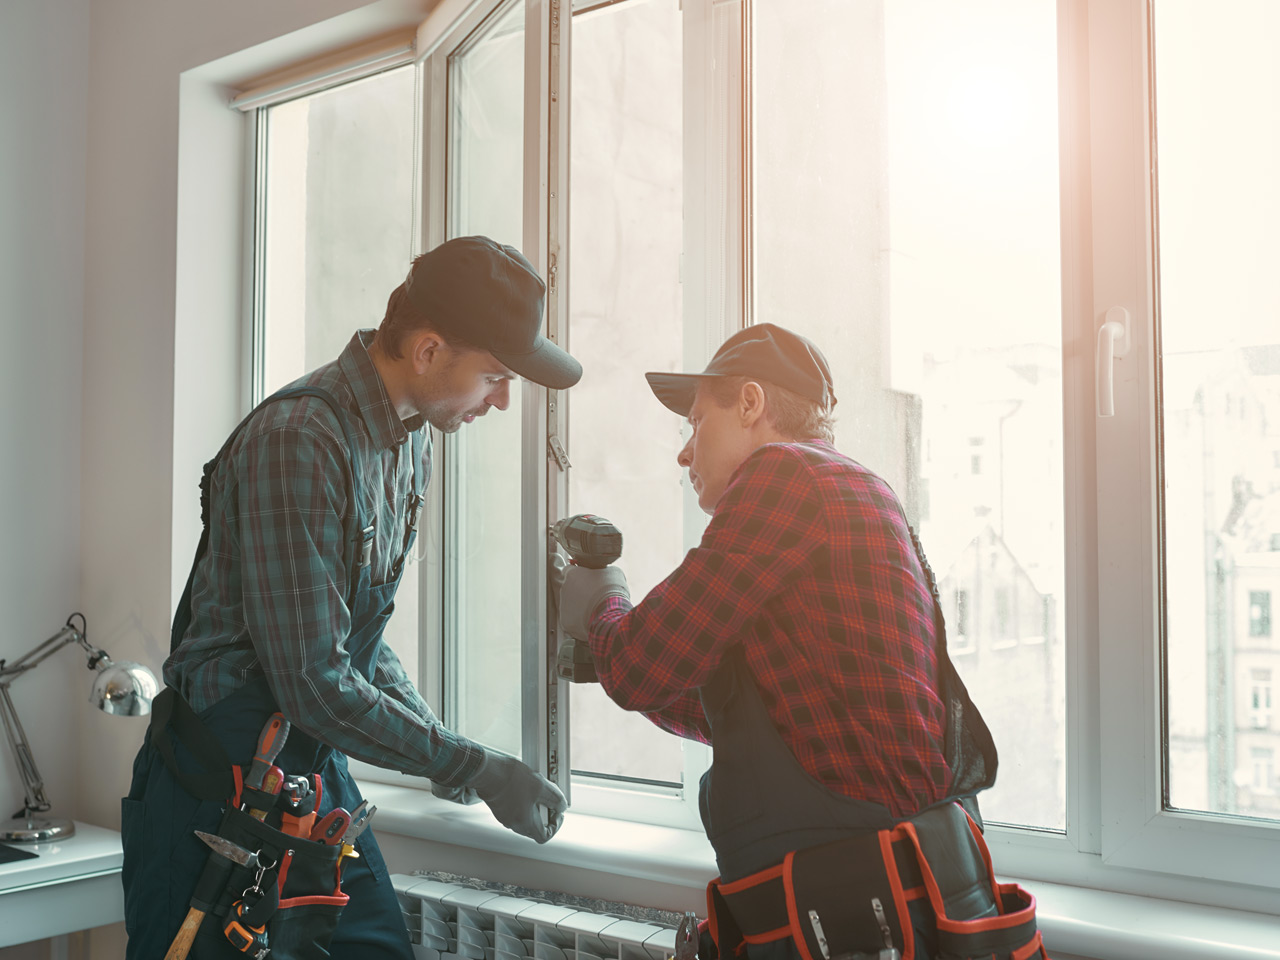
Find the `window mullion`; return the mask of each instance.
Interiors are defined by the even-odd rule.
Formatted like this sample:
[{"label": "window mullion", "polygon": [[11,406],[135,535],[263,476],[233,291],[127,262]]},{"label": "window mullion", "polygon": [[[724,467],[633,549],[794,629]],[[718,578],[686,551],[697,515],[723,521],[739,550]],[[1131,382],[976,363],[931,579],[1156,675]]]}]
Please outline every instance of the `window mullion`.
[{"label": "window mullion", "polygon": [[1115,417],[1096,417],[1098,569],[1098,625],[1102,744],[1102,854],[1105,860],[1127,845],[1161,806],[1159,738],[1160,687],[1156,661],[1158,641],[1154,507],[1156,493],[1150,382],[1153,358],[1154,303],[1152,298],[1149,117],[1147,9],[1143,0],[1125,0],[1119,3],[1091,3],[1089,11],[1093,284],[1089,347],[1104,315],[1113,305],[1127,309],[1131,318],[1132,351],[1114,363]]},{"label": "window mullion", "polygon": [[[1066,772],[1067,835],[1072,847],[1084,853],[1101,852],[1099,683],[1097,613],[1097,497],[1092,350],[1066,349],[1063,356],[1064,517],[1064,528],[1073,533],[1065,538]],[[1093,312],[1090,184],[1088,0],[1060,0],[1058,7],[1060,188],[1063,325],[1063,344],[1092,344]]]},{"label": "window mullion", "polygon": [[[567,487],[559,458],[548,456],[551,438],[566,435],[567,414],[561,393],[525,383],[524,480],[522,535],[523,682],[524,700],[522,710],[524,759],[570,794],[568,685],[557,679],[553,664],[557,632],[548,598],[547,575],[549,519],[563,515],[567,505]],[[524,250],[546,281],[546,337],[568,349],[568,164],[570,0],[526,0],[525,59]]]}]

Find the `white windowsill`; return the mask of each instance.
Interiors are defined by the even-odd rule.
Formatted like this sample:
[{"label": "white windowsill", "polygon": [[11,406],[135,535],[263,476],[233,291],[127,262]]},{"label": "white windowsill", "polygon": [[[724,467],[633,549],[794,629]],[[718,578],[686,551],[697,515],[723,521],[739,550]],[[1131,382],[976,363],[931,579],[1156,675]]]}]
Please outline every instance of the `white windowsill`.
[{"label": "white windowsill", "polygon": [[[717,873],[712,850],[703,833],[577,814],[570,811],[555,838],[541,846],[500,826],[483,804],[465,806],[440,800],[424,790],[365,781],[360,784],[367,799],[378,807],[377,824],[379,834],[391,833],[530,860],[617,874],[631,878],[664,883],[701,891]],[[587,896],[591,891],[571,891]]]}]

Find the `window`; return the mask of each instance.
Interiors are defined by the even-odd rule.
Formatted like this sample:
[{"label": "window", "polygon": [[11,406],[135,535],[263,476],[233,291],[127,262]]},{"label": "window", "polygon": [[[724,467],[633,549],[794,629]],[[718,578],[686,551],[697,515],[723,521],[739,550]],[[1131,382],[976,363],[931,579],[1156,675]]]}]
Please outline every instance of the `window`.
[{"label": "window", "polygon": [[[1025,629],[1017,622],[1017,602],[1034,581],[1035,595],[1065,596],[1062,280],[1060,236],[1056,3],[1052,0],[956,4],[903,0],[870,3],[813,2],[823,30],[783,2],[754,5],[754,317],[799,329],[825,349],[836,381],[836,446],[884,476],[901,499],[940,583],[958,669],[993,732],[1006,772],[981,800],[986,819],[1061,831],[1066,826],[1066,728],[1054,706],[1066,695],[1064,644],[1018,645],[1018,632],[1040,633],[1038,609]],[[929,484],[929,513],[921,509],[922,480]],[[1038,784],[1034,792],[1017,788],[1025,777]]]},{"label": "window", "polygon": [[[570,328],[574,352],[584,365],[583,380],[567,394],[570,448],[568,513],[590,512],[610,518],[624,533],[626,575],[634,596],[642,596],[679,564],[685,549],[683,514],[687,505],[675,459],[684,441],[674,416],[652,400],[643,371],[684,369],[681,272],[683,244],[682,26],[679,0],[634,1],[576,12],[573,23],[570,191]],[[618,710],[596,684],[570,687],[571,754],[574,773],[600,780],[630,779],[677,790],[685,783],[683,741],[651,725],[643,716]],[[645,48],[646,56],[626,55]]]},{"label": "window", "polygon": [[1249,637],[1271,637],[1271,591],[1250,591],[1248,595],[1249,601]]},{"label": "window", "polygon": [[1271,670],[1256,668],[1250,671],[1250,692],[1249,699],[1250,725],[1254,728],[1264,729],[1270,726],[1272,699]]},{"label": "window", "polygon": [[[444,720],[464,735],[518,756],[523,752],[522,643],[522,560],[520,548],[523,518],[522,422],[526,393],[512,389],[510,407],[501,415],[487,416],[444,439],[441,464],[442,544],[447,561],[442,564],[441,707]],[[444,194],[427,197],[432,213],[426,228],[440,239],[481,234],[518,246],[523,246],[524,44],[525,6],[522,0],[498,3],[478,25],[467,24],[450,38],[448,55],[443,54],[446,82],[444,129],[431,131],[445,143]]]},{"label": "window", "polygon": [[[1191,0],[996,0],[979,6],[904,0],[867,4],[806,0],[813,17],[771,0],[604,0],[571,4],[487,0],[449,23],[442,4],[419,32],[418,62],[257,110],[265,209],[258,260],[265,382],[335,354],[312,329],[313,283],[344,284],[345,263],[384,262],[374,298],[333,308],[338,324],[374,324],[410,253],[473,230],[517,242],[548,280],[547,330],[584,361],[584,381],[561,397],[526,384],[514,410],[442,442],[419,569],[421,634],[394,638],[403,660],[421,655],[422,688],[462,732],[520,754],[575,790],[575,809],[691,825],[691,795],[706,754],[616,710],[598,691],[553,680],[545,575],[548,520],[583,510],[611,517],[627,535],[623,564],[637,596],[677,564],[705,523],[674,463],[682,426],[647,394],[644,370],[700,368],[724,337],[746,323],[773,320],[815,338],[831,360],[839,398],[836,446],[883,475],[897,492],[936,572],[956,664],[1000,747],[1002,777],[982,802],[1002,870],[1028,877],[1081,878],[1149,871],[1276,889],[1270,856],[1280,818],[1274,794],[1271,670],[1271,593],[1280,587],[1280,487],[1273,458],[1280,348],[1274,329],[1278,131],[1246,119],[1280,115],[1280,92],[1266,74],[1280,33],[1280,7],[1262,0],[1224,0],[1210,9]],[[346,159],[339,144],[283,139],[344,99],[382,148]],[[387,248],[322,258],[326,205],[385,224]],[[355,205],[327,186],[334,176],[377,179],[380,199]],[[375,111],[358,105],[380,83],[389,99]],[[361,228],[342,226],[333,242],[361,243]]]},{"label": "window", "polygon": [[1254,790],[1264,793],[1269,793],[1273,791],[1273,782],[1274,774],[1273,765],[1274,751],[1269,748],[1253,748],[1250,752],[1252,764],[1252,773],[1251,784]]},{"label": "window", "polygon": [[[1241,621],[1246,585],[1265,575],[1253,569],[1267,525],[1268,468],[1254,453],[1266,439],[1260,409],[1268,400],[1277,338],[1269,313],[1275,287],[1262,263],[1235,251],[1275,245],[1267,225],[1280,211],[1269,173],[1280,146],[1275,129],[1236,122],[1239,115],[1269,114],[1280,106],[1280,92],[1265,79],[1270,49],[1280,32],[1280,9],[1250,0],[1231,0],[1208,9],[1186,0],[1153,0],[1148,4],[1089,5],[1091,39],[1096,27],[1117,38],[1113,45],[1095,42],[1094,83],[1134,70],[1149,78],[1105,109],[1093,104],[1092,207],[1115,214],[1092,231],[1097,411],[1115,413],[1097,419],[1100,663],[1104,729],[1102,798],[1112,811],[1102,832],[1102,856],[1115,865],[1177,871],[1174,860],[1197,844],[1204,877],[1271,884],[1256,851],[1274,836],[1277,812],[1253,807],[1260,821],[1242,821],[1248,750],[1270,748],[1237,733],[1249,687],[1236,682],[1248,644]],[[1161,720],[1142,714],[1142,702],[1162,704]],[[1143,137],[1124,137],[1125,129],[1143,129]],[[1098,54],[1127,49],[1113,61]],[[1214,323],[1203,322],[1211,301]]]}]

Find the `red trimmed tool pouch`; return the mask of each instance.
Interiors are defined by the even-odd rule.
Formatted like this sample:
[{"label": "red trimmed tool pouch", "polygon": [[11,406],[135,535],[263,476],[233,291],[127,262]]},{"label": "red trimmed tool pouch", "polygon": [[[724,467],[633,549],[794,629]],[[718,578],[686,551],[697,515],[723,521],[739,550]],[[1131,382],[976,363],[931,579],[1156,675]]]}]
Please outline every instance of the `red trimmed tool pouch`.
[{"label": "red trimmed tool pouch", "polygon": [[974,821],[948,811],[945,817],[919,817],[894,828],[905,835],[915,849],[926,893],[935,915],[938,960],[1018,960],[1049,960],[1037,927],[1034,896],[1018,885],[997,883],[988,849]]},{"label": "red trimmed tool pouch", "polygon": [[847,955],[872,960],[881,956],[910,958],[914,956],[913,935],[904,886],[893,849],[891,831],[877,831],[791,853],[784,860],[783,878],[791,936],[804,960],[826,960]]},{"label": "red trimmed tool pouch", "polygon": [[278,892],[278,906],[267,916],[253,916],[255,926],[264,921],[272,960],[306,960],[329,957],[328,946],[348,897],[341,891],[339,865],[341,847],[292,836],[253,817],[231,805],[226,811],[218,830],[218,835],[257,855],[261,863],[270,866],[258,881],[258,870],[237,865],[211,853],[192,902],[209,914],[199,931],[196,943],[208,943],[211,957],[225,954],[227,945],[223,930],[234,904],[258,883],[264,888],[271,883]]},{"label": "red trimmed tool pouch", "polygon": [[728,960],[751,943],[767,943],[791,936],[803,960],[915,960],[916,948],[908,902],[926,898],[936,919],[937,945],[935,960],[1048,960],[1036,927],[1034,898],[1015,884],[997,884],[982,835],[958,804],[946,804],[887,830],[862,833],[788,854],[781,864],[726,885],[714,880],[708,887],[709,924],[720,957]]},{"label": "red trimmed tool pouch", "polygon": [[[790,854],[780,864],[729,884],[713,881],[708,888],[709,926],[720,957],[727,959],[742,953],[746,944],[759,944],[792,937],[803,960],[878,960],[882,955],[910,960],[914,953],[906,896],[890,831],[864,832]],[[911,869],[915,858],[908,856],[903,865]],[[907,855],[912,851],[904,842],[898,848]],[[918,872],[908,869],[908,876],[918,876]]]}]

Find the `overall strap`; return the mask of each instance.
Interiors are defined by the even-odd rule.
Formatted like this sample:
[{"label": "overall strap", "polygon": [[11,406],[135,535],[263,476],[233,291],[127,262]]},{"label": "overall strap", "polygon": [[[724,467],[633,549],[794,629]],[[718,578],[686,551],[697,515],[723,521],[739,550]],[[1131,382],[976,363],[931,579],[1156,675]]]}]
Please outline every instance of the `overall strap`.
[{"label": "overall strap", "polygon": [[373,524],[368,521],[365,506],[360,496],[360,479],[362,475],[361,453],[355,442],[350,420],[340,404],[330,392],[320,387],[302,386],[281,389],[265,399],[243,418],[226,439],[216,455],[204,465],[199,486],[202,530],[188,577],[172,626],[170,652],[175,651],[182,640],[190,620],[193,583],[196,569],[208,548],[211,504],[211,480],[213,471],[252,417],[267,405],[280,400],[305,396],[313,396],[323,401],[331,408],[341,427],[349,461],[350,500],[354,509],[354,523],[349,530],[344,548],[344,565],[348,572],[350,600],[354,599],[358,567],[367,561],[367,553],[373,542]]},{"label": "overall strap", "polygon": [[[408,502],[407,519],[400,553],[393,565],[393,576],[398,577],[414,541],[424,498],[423,492],[429,475],[430,462],[424,471],[422,463],[423,447],[423,434],[428,433],[429,427],[425,426],[411,433],[412,479],[411,492]],[[429,452],[432,444],[429,435],[426,442]]]},{"label": "overall strap", "polygon": [[943,754],[953,775],[949,796],[939,804],[957,800],[979,827],[983,825],[975,795],[995,782],[998,764],[998,754],[988,726],[969,696],[966,687],[953,665],[947,649],[946,628],[937,582],[924,553],[916,531],[908,524],[911,541],[931,594],[934,608],[937,686],[945,713]]}]

